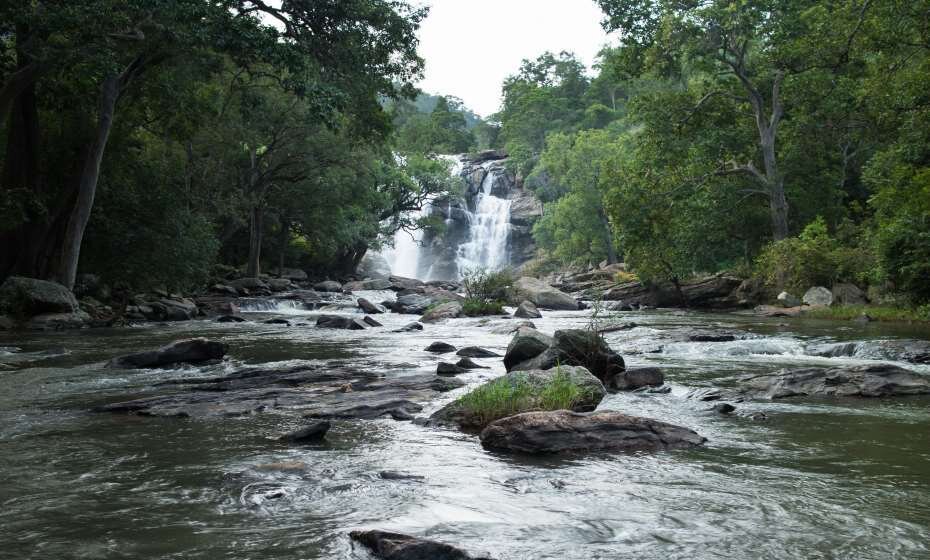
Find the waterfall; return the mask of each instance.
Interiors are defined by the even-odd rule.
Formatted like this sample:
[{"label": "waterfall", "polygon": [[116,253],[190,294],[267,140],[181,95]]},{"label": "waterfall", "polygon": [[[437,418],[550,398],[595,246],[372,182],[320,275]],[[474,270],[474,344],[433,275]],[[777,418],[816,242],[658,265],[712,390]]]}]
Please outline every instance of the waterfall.
[{"label": "waterfall", "polygon": [[459,277],[471,270],[483,269],[490,270],[499,270],[509,264],[507,246],[510,230],[510,213],[511,201],[491,194],[497,174],[496,170],[489,168],[493,162],[489,162],[482,166],[486,170],[477,198],[475,213],[469,213],[469,239],[459,247],[456,259]]},{"label": "waterfall", "polygon": [[[380,252],[389,265],[392,274],[409,278],[418,278],[420,262],[421,244],[423,233],[420,229],[411,232],[400,230],[394,234],[393,247],[387,247]],[[410,217],[415,222],[427,214],[427,204],[422,209],[412,212]]]}]

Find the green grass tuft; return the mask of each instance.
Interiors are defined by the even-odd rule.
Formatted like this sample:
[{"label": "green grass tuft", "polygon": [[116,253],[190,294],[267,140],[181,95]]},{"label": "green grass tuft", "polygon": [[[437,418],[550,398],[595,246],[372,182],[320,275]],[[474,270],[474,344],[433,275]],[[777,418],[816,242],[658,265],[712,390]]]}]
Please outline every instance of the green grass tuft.
[{"label": "green grass tuft", "polygon": [[838,320],[851,320],[866,314],[874,320],[882,322],[930,322],[930,307],[925,306],[916,309],[884,306],[851,305],[843,306],[819,307],[804,310],[804,317],[819,319]]},{"label": "green grass tuft", "polygon": [[502,302],[496,301],[487,301],[475,298],[468,298],[463,304],[463,314],[469,317],[485,316],[490,315],[499,315],[504,313]]}]

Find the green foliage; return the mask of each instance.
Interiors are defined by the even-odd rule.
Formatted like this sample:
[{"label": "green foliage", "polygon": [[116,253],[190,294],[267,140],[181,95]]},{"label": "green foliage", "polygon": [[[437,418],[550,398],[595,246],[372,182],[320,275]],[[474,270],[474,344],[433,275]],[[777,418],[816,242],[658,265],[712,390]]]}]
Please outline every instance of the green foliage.
[{"label": "green foliage", "polygon": [[847,305],[843,306],[815,307],[804,311],[804,317],[833,320],[852,320],[866,315],[873,320],[881,322],[930,322],[930,305],[926,305],[916,308],[912,308],[866,305]]},{"label": "green foliage", "polygon": [[548,382],[541,384],[531,383],[526,376],[518,373],[509,377],[503,377],[480,386],[459,398],[455,403],[466,415],[475,419],[477,423],[483,426],[496,420],[524,412],[539,410],[570,410],[588,396],[587,390],[574,383],[569,376],[558,369],[554,376]]},{"label": "green foliage", "polygon": [[439,96],[429,114],[412,112],[410,108],[400,104],[395,111],[395,123],[397,127],[395,134],[397,149],[402,152],[436,153],[441,154],[456,154],[468,152],[476,146],[476,135],[469,129],[467,115],[474,115],[457,100],[452,100]]},{"label": "green foliage", "polygon": [[512,273],[508,270],[494,271],[479,268],[462,271],[462,286],[468,299],[486,302],[506,300],[507,292],[513,281]]},{"label": "green foliage", "polygon": [[467,298],[463,303],[463,314],[469,317],[472,317],[504,314],[503,304],[499,301],[489,301],[478,298]]}]

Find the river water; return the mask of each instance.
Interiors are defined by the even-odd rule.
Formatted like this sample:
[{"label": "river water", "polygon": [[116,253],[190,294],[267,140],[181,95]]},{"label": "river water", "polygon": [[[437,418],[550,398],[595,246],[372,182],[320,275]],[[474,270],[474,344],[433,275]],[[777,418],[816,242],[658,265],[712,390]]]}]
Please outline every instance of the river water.
[{"label": "river water", "polygon": [[[621,319],[640,325],[606,337],[631,365],[657,365],[664,368],[672,393],[648,395],[622,393],[608,396],[600,406],[692,427],[709,440],[705,447],[683,451],[530,459],[485,452],[474,436],[390,420],[335,421],[325,444],[298,448],[281,445],[274,438],[298,425],[294,417],[276,413],[203,420],[92,413],[93,406],[157,392],[159,381],[214,374],[244,364],[309,362],[346,364],[394,375],[434,372],[438,358],[421,350],[432,341],[443,340],[458,346],[479,345],[502,353],[511,337],[493,332],[512,320],[457,319],[412,333],[389,333],[413,318],[392,314],[379,316],[386,328],[343,332],[315,328],[313,312],[285,309],[248,314],[257,320],[278,314],[309,325],[225,324],[203,321],[116,329],[37,334],[0,334],[0,428],[0,558],[369,559],[346,535],[355,528],[382,528],[433,538],[501,559],[708,559],[712,558],[905,559],[930,558],[930,398],[742,403],[733,417],[715,415],[708,404],[683,398],[690,388],[723,384],[734,374],[797,366],[866,363],[877,358],[866,349],[854,357],[822,358],[809,355],[815,345],[839,341],[930,337],[927,328],[806,321],[660,311],[623,313]],[[149,348],[192,335],[221,339],[230,345],[231,361],[219,366],[129,372],[101,367],[113,355]],[[548,312],[536,324],[541,331],[587,324],[589,312]],[[694,329],[735,331],[745,338],[733,342],[683,343],[680,334]],[[460,377],[471,384],[504,372],[499,358],[478,360],[493,369],[472,371]],[[389,469],[425,478],[385,480],[378,473]],[[428,405],[427,414],[465,391],[459,389]],[[929,375],[930,367],[901,364]],[[768,421],[749,418],[764,411]]]}]

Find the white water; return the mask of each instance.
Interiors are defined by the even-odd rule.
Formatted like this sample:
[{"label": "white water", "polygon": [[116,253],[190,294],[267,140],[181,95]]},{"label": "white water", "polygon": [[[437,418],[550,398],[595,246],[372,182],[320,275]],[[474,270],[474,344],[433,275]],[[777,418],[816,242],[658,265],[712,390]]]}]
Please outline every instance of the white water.
[{"label": "white water", "polygon": [[[421,243],[423,233],[420,229],[412,231],[399,230],[395,233],[392,247],[386,247],[382,250],[381,254],[389,264],[392,274],[410,278],[417,278],[419,274]],[[420,209],[411,213],[412,221],[417,221],[426,215],[427,205]]]},{"label": "white water", "polygon": [[491,194],[495,176],[494,172],[489,170],[490,165],[496,162],[488,162],[484,166],[488,171],[483,178],[475,213],[468,216],[470,224],[469,240],[460,246],[456,260],[459,276],[471,270],[499,270],[509,263],[507,246],[510,230],[510,213],[511,201]]}]

